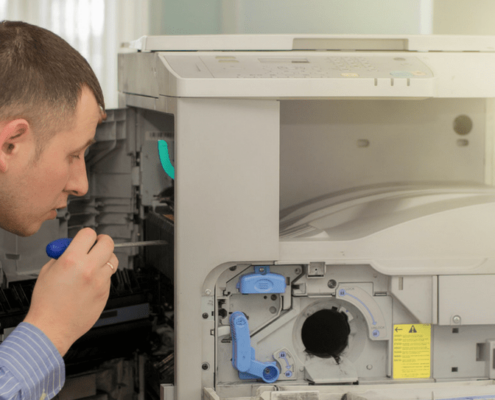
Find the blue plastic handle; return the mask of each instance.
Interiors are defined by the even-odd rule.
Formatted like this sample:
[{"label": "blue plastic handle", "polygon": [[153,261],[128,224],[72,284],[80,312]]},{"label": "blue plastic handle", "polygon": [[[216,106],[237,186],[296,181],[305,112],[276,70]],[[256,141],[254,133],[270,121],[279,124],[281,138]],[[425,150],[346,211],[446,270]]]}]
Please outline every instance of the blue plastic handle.
[{"label": "blue plastic handle", "polygon": [[230,315],[230,322],[233,341],[233,350],[232,365],[238,370],[245,373],[251,367],[252,349],[250,343],[250,335],[248,322],[244,314],[237,311]]},{"label": "blue plastic handle", "polygon": [[72,238],[62,238],[53,241],[48,244],[46,248],[46,252],[49,257],[54,259],[58,259],[64,252],[70,244],[72,242]]},{"label": "blue plastic handle", "polygon": [[237,311],[232,313],[229,319],[231,329],[232,343],[232,366],[239,371],[239,378],[244,380],[253,379],[261,379],[268,383],[274,383],[279,377],[280,372],[275,362],[261,362],[256,360],[255,355],[255,349],[250,346],[250,334],[247,317],[241,312]]},{"label": "blue plastic handle", "polygon": [[255,266],[255,273],[245,275],[240,278],[236,286],[242,294],[272,293],[284,293],[286,289],[286,284],[285,277],[279,274],[271,273],[270,272],[269,266]]}]

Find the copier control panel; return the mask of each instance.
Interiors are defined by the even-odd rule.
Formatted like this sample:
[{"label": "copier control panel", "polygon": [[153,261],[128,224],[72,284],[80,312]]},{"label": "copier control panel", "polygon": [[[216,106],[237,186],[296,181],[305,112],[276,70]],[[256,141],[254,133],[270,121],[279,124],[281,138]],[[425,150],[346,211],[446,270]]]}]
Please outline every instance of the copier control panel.
[{"label": "copier control panel", "polygon": [[346,55],[340,56],[322,54],[316,55],[286,56],[273,54],[269,55],[253,55],[249,54],[231,55],[220,54],[222,55],[202,55],[196,58],[195,62],[197,69],[190,68],[190,59],[186,56],[165,55],[165,59],[176,73],[183,78],[203,78],[207,69],[213,78],[348,78],[391,78],[425,79],[432,78],[433,74],[427,66],[416,57],[408,56],[387,56],[379,55],[363,56],[359,55],[355,56]]}]

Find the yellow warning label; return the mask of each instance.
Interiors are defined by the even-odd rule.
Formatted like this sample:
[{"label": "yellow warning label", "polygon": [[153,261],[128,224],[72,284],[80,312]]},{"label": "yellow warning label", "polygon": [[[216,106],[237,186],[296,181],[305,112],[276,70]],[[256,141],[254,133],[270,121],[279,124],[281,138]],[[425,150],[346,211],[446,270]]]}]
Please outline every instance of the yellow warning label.
[{"label": "yellow warning label", "polygon": [[431,324],[402,324],[393,326],[393,379],[423,378],[430,378],[431,342]]}]

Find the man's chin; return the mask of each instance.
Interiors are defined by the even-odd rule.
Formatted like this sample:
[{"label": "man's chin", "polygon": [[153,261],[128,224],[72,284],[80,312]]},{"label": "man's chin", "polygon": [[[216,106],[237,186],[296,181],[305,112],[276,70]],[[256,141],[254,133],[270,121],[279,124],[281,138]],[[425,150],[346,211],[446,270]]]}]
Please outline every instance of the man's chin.
[{"label": "man's chin", "polygon": [[37,233],[40,229],[43,223],[48,220],[52,220],[56,218],[57,214],[55,210],[54,212],[47,215],[41,220],[27,222],[18,220],[10,220],[0,221],[0,228],[1,228],[20,237],[28,237],[33,235]]},{"label": "man's chin", "polygon": [[18,236],[23,237],[27,237],[31,236],[35,234],[40,230],[41,226],[41,223],[39,226],[33,227],[35,226],[31,226],[29,227],[24,229],[20,229],[17,231],[16,232],[12,231],[12,233],[16,234]]},{"label": "man's chin", "polygon": [[10,229],[7,228],[8,231],[15,234],[16,235],[22,237],[28,237],[33,235],[37,233],[40,229],[44,221],[36,223],[34,223],[30,224],[26,226],[20,226],[14,227]]}]

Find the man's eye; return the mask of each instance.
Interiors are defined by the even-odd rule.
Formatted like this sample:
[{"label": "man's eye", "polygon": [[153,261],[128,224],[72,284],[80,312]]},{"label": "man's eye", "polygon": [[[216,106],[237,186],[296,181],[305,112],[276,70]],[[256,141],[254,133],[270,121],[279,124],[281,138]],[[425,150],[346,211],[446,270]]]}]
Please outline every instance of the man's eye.
[{"label": "man's eye", "polygon": [[78,154],[76,155],[75,155],[70,156],[74,159],[80,159],[80,155]]}]

